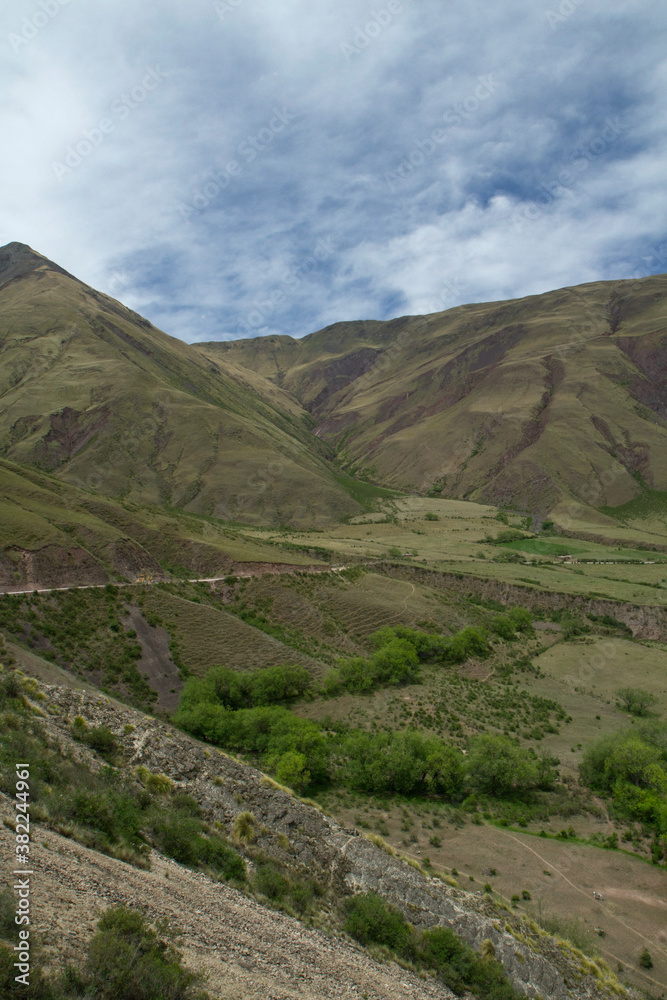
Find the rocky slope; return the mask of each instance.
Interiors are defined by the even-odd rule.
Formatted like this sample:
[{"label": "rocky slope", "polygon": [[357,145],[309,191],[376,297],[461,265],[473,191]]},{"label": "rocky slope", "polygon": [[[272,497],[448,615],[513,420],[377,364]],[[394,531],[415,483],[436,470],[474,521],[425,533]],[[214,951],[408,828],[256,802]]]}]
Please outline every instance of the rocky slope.
[{"label": "rocky slope", "polygon": [[[353,830],[343,828],[308,802],[302,801],[249,766],[203,745],[161,722],[90,692],[41,684],[49,709],[43,721],[53,740],[93,769],[103,763],[70,737],[72,721],[79,715],[91,726],[106,725],[123,747],[124,768],[141,765],[153,773],[164,774],[199,803],[206,818],[230,834],[239,812],[249,810],[257,822],[258,838],[254,847],[295,873],[317,878],[337,900],[356,891],[378,891],[419,927],[451,926],[476,949],[488,938],[517,988],[527,996],[563,1000],[568,997],[604,998],[623,991],[604,969],[600,971],[499,902],[467,893],[411,866]],[[121,902],[141,906],[151,917],[170,916],[183,928],[186,958],[195,966],[207,970],[215,996],[241,998],[344,997],[411,998],[451,996],[442,986],[393,965],[378,965],[353,943],[332,935],[326,911],[319,919],[321,929],[307,928],[293,919],[268,910],[237,891],[189,871],[153,853],[150,873],[85,849],[38,826],[33,833],[37,895],[33,903],[51,949],[74,955],[79,952],[100,907]],[[3,851],[11,848],[11,832],[2,828]]]}]

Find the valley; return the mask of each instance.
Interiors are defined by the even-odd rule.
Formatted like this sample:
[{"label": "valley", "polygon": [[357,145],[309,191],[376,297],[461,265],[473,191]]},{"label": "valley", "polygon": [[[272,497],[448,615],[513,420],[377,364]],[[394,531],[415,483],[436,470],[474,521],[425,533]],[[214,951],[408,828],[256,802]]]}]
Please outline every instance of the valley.
[{"label": "valley", "polygon": [[[199,878],[215,957],[204,962],[220,998],[264,996],[271,976],[283,983],[284,995],[451,996],[464,982],[435,964],[427,931],[444,922],[505,981],[486,979],[481,964],[465,988],[483,1000],[660,995],[667,986],[667,494],[665,381],[666,277],[586,285],[510,302],[464,306],[426,317],[339,324],[297,340],[284,336],[186,346],[20,243],[0,250],[0,652],[2,803],[7,818],[13,753],[35,761],[39,862],[49,888],[40,905],[54,908],[58,867],[85,866],[86,900],[66,899],[67,952],[78,962],[86,949],[76,921],[92,933],[101,877],[111,880],[107,903],[136,902],[146,879],[150,920],[179,917],[164,901],[171,875],[183,905],[187,961],[198,963],[197,914],[184,899]],[[327,966],[347,969],[347,994],[305,975],[299,963],[279,971],[280,936]],[[388,910],[397,938],[388,942],[353,929],[352,894]],[[229,960],[216,906],[241,925]],[[271,927],[263,958],[248,957],[248,939]]]}]

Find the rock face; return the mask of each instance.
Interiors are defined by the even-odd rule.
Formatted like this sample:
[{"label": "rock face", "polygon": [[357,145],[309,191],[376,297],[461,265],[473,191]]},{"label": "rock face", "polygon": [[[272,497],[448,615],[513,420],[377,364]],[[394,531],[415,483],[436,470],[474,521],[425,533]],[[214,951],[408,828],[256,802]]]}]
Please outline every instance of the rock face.
[{"label": "rock face", "polygon": [[[127,769],[140,765],[169,776],[179,789],[196,798],[209,822],[217,822],[229,834],[240,811],[251,810],[257,822],[258,838],[255,848],[287,865],[294,873],[317,878],[339,898],[360,891],[376,891],[396,906],[419,927],[449,926],[478,951],[486,938],[493,942],[496,955],[519,991],[527,996],[563,1000],[568,997],[610,997],[608,984],[585,969],[577,957],[499,902],[470,895],[408,864],[352,829],[345,829],[313,805],[296,797],[255,769],[193,739],[166,724],[97,695],[60,687],[42,686],[54,713],[44,720],[54,740],[88,759],[90,766],[101,766],[88,750],[72,742],[68,729],[77,715],[93,726],[108,726],[122,745]],[[139,898],[152,915],[173,915],[186,932],[187,945],[200,965],[202,942],[208,942],[206,966],[226,988],[233,984],[235,997],[359,997],[362,989],[370,997],[449,997],[448,990],[394,967],[377,967],[355,946],[323,937],[288,918],[266,910],[239,893],[155,856],[150,874],[69,844],[64,856],[52,852],[42,862],[44,906],[59,909],[63,901],[55,886],[67,884],[74,854],[79,858],[85,911],[90,916],[89,892],[98,901],[116,902]],[[266,974],[283,985],[267,990]],[[370,984],[368,968],[374,968],[375,981]]]}]

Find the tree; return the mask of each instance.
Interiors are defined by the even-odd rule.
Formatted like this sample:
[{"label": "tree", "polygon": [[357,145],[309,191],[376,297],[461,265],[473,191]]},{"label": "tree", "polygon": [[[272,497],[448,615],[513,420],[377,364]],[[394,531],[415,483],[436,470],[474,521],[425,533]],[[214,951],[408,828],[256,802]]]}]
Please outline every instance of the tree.
[{"label": "tree", "polygon": [[532,631],[533,627],[533,616],[529,609],[519,606],[515,606],[509,609],[508,614],[509,618],[513,621],[516,627],[517,631]]},{"label": "tree", "polygon": [[533,756],[508,737],[485,734],[475,738],[468,756],[467,765],[468,777],[471,783],[482,791],[497,796],[505,795],[514,790],[521,790],[537,786],[539,782],[539,772],[537,763]]},{"label": "tree", "polygon": [[627,686],[618,689],[615,693],[622,703],[630,713],[640,716],[646,715],[649,707],[658,701],[657,697],[652,693],[640,688],[636,688]]},{"label": "tree", "polygon": [[606,759],[605,766],[610,782],[625,781],[642,788],[653,788],[659,791],[667,785],[667,776],[661,766],[661,756],[658,749],[647,744],[639,738],[631,735],[613,749]]},{"label": "tree", "polygon": [[647,948],[644,948],[639,958],[639,965],[644,968],[649,969],[653,968],[653,963],[651,955]]},{"label": "tree", "polygon": [[299,792],[303,791],[309,784],[311,780],[311,775],[307,768],[307,760],[304,754],[294,751],[288,751],[279,758],[275,767],[275,773],[277,780]]},{"label": "tree", "polygon": [[414,682],[418,677],[419,658],[414,646],[406,639],[397,638],[392,640],[376,652],[371,659],[371,665],[375,678],[379,683],[388,684],[398,684]]},{"label": "tree", "polygon": [[501,638],[507,641],[513,640],[516,635],[516,624],[510,616],[498,614],[493,617],[490,624],[491,630]]},{"label": "tree", "polygon": [[489,647],[485,633],[480,629],[472,627],[467,627],[449,639],[448,650],[448,658],[455,663],[462,662],[470,657],[475,655],[483,657],[488,655]]},{"label": "tree", "polygon": [[353,693],[361,693],[371,691],[375,685],[375,681],[373,671],[370,663],[367,659],[360,657],[354,657],[340,663],[339,669],[341,682],[346,689]]},{"label": "tree", "polygon": [[426,774],[426,785],[430,793],[439,795],[448,800],[456,798],[462,792],[464,777],[464,755],[457,749],[439,740],[430,741],[425,762]]}]

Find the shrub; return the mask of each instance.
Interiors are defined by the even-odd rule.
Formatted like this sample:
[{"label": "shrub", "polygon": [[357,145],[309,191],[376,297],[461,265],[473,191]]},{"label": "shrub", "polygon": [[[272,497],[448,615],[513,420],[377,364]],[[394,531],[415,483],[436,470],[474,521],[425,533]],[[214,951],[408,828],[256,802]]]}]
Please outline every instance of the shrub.
[{"label": "shrub", "polygon": [[517,629],[515,623],[511,617],[507,615],[499,615],[493,617],[490,624],[491,630],[503,639],[510,641],[515,638]]},{"label": "shrub", "polygon": [[171,942],[161,939],[155,931],[146,924],[143,915],[124,906],[106,911],[98,924],[98,931],[90,942],[85,970],[88,992],[102,1000],[192,1000],[203,995],[200,988],[203,976],[187,971],[182,967],[180,954]]},{"label": "shrub", "polygon": [[628,711],[634,715],[643,716],[647,714],[649,708],[658,701],[657,697],[653,694],[641,688],[627,687],[619,688],[615,693]]},{"label": "shrub", "polygon": [[373,944],[383,945],[403,957],[411,957],[414,953],[415,947],[414,932],[401,913],[373,892],[356,895],[346,901],[344,906],[345,916],[344,931],[364,945]]},{"label": "shrub", "polygon": [[233,832],[234,839],[238,842],[243,843],[254,843],[257,837],[257,823],[253,814],[248,811],[243,811],[237,815],[234,823]]},{"label": "shrub", "polygon": [[533,627],[533,617],[531,611],[521,606],[514,606],[508,610],[508,616],[513,622],[518,631],[532,631]]},{"label": "shrub", "polygon": [[289,889],[289,882],[280,872],[273,862],[268,861],[258,865],[253,882],[254,889],[274,902],[284,898]]},{"label": "shrub", "polygon": [[17,937],[18,928],[15,922],[16,901],[10,889],[4,887],[0,892],[0,939],[13,940]]},{"label": "shrub", "polygon": [[639,965],[644,968],[649,969],[653,968],[653,963],[651,955],[647,948],[644,948],[640,955],[639,960]]},{"label": "shrub", "polygon": [[419,944],[419,956],[426,965],[435,971],[440,979],[456,993],[472,992],[485,1000],[516,1000],[517,996],[502,967],[495,959],[491,952],[492,942],[483,942],[482,948],[484,957],[480,957],[449,928],[439,927],[422,933]]},{"label": "shrub", "polygon": [[311,780],[311,775],[307,768],[307,759],[304,754],[293,751],[286,751],[277,761],[275,768],[275,775],[277,780],[298,792],[303,791],[309,784]]},{"label": "shrub", "polygon": [[468,778],[474,786],[487,793],[498,796],[505,795],[514,790],[522,790],[535,787],[539,784],[540,778],[537,764],[534,758],[529,752],[507,737],[484,734],[476,737],[472,742],[467,761]]},{"label": "shrub", "polygon": [[430,511],[425,514],[425,520],[430,521],[439,521],[440,519],[438,515],[433,512]]},{"label": "shrub", "polygon": [[182,813],[177,812],[169,814],[156,823],[153,829],[156,843],[161,851],[178,862],[185,865],[194,866],[199,862],[204,853],[204,839],[201,835],[201,829],[200,824],[197,820]]},{"label": "shrub", "polygon": [[73,736],[83,742],[107,761],[112,762],[116,759],[119,749],[118,741],[111,731],[105,726],[101,726],[90,729],[86,727],[85,721],[78,717],[74,720]]},{"label": "shrub", "polygon": [[9,700],[19,699],[23,692],[20,678],[17,672],[14,671],[6,675],[3,675],[0,681],[0,697]]},{"label": "shrub", "polygon": [[382,684],[401,684],[413,682],[417,679],[418,673],[419,658],[413,645],[406,639],[396,638],[385,645],[374,654],[371,660],[371,668],[375,682]]},{"label": "shrub", "polygon": [[245,881],[246,875],[246,865],[240,855],[220,837],[213,835],[204,839],[202,853],[204,862],[213,869],[225,879],[241,882]]}]

